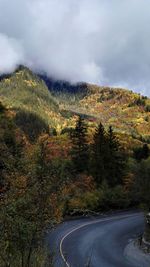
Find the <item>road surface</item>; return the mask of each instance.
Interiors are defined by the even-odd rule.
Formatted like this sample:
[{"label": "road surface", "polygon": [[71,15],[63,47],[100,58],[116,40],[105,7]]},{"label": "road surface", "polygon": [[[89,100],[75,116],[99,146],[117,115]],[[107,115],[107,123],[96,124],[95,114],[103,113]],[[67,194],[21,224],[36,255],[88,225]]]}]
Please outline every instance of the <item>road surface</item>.
[{"label": "road surface", "polygon": [[55,256],[54,267],[82,267],[86,266],[95,267],[136,267],[138,266],[137,262],[131,264],[125,256],[124,254],[124,250],[131,240],[135,238],[143,232],[144,226],[144,219],[142,213],[136,213],[127,212],[123,213],[119,213],[115,215],[101,216],[96,218],[92,218],[82,219],[65,222],[57,227],[53,232],[49,234],[48,239],[50,249],[54,251]]}]

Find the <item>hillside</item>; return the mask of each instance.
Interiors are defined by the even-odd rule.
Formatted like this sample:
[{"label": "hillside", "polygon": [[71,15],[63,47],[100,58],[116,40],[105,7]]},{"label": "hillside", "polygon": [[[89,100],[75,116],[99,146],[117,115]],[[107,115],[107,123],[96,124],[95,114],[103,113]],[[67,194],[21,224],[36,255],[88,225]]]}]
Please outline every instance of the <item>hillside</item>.
[{"label": "hillside", "polygon": [[116,131],[125,134],[130,134],[134,138],[140,139],[141,137],[145,142],[150,141],[149,137],[150,129],[150,100],[144,97],[142,97],[130,91],[121,89],[103,88],[98,87],[89,85],[88,87],[90,93],[78,102],[78,105],[67,105],[67,109],[74,111],[78,110],[79,113],[84,114],[92,118],[89,120],[94,121],[94,120],[99,121],[99,120],[107,126],[112,125]]},{"label": "hillside", "polygon": [[15,72],[11,75],[6,75],[1,78],[0,85],[0,100],[7,108],[12,110],[18,116],[19,113],[24,114],[29,114],[24,116],[27,123],[31,123],[28,118],[30,114],[33,118],[36,117],[46,123],[49,128],[59,128],[59,125],[64,123],[63,117],[60,115],[59,107],[54,98],[49,91],[46,85],[43,80],[42,80],[36,75],[26,68],[21,67]]},{"label": "hillside", "polygon": [[123,137],[127,138],[131,137],[131,139],[150,143],[150,99],[133,92],[126,89],[105,87],[102,87],[90,84],[84,84],[70,85],[67,83],[60,81],[56,81],[48,80],[43,77],[51,93],[58,104],[63,115],[69,118],[75,114],[82,114],[88,121],[92,129],[97,122],[101,121],[106,127],[110,125],[114,127],[115,131]]},{"label": "hillside", "polygon": [[[42,267],[47,262],[54,262],[53,253],[49,254],[45,242],[45,234],[48,229],[52,229],[66,217],[84,215],[92,215],[109,211],[140,207],[148,210],[150,206],[149,194],[150,190],[149,176],[150,172],[150,151],[147,144],[150,139],[150,113],[149,109],[150,99],[146,98],[127,90],[102,87],[86,84],[69,85],[69,83],[49,80],[45,82],[45,77],[39,77],[26,68],[20,68],[14,73],[0,78],[0,199],[0,223],[1,227],[0,236],[0,266],[31,266]],[[107,130],[104,126],[113,125],[115,132],[110,126]],[[103,123],[95,127],[99,121]],[[72,131],[71,136],[66,133]],[[82,115],[77,118],[77,113]]]},{"label": "hillside", "polygon": [[82,114],[87,120],[91,129],[94,129],[95,126],[100,120],[105,126],[112,125],[117,133],[124,139],[150,143],[150,99],[125,89],[105,87],[101,87],[89,84],[82,84],[72,85],[66,82],[60,81],[55,81],[44,76],[36,75],[26,68],[22,67],[10,76],[3,77],[0,82],[0,101],[17,115],[21,112],[18,120],[20,124],[20,117],[24,117],[24,121],[28,121],[23,112],[26,112],[33,115],[32,121],[34,120],[34,116],[36,116],[51,129],[55,128],[58,134],[65,128],[73,127],[74,125],[76,114]]}]

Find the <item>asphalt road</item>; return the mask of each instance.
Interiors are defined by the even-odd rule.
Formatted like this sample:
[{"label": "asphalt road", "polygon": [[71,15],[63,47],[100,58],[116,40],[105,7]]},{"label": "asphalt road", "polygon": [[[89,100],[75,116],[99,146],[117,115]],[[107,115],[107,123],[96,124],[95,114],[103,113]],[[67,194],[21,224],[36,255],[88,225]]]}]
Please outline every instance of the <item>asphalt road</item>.
[{"label": "asphalt road", "polygon": [[51,251],[53,250],[55,256],[54,267],[83,267],[87,266],[94,267],[136,267],[138,266],[136,262],[131,264],[128,260],[124,255],[124,250],[131,240],[135,238],[143,232],[144,226],[144,219],[142,213],[126,213],[119,213],[115,215],[104,216],[76,220],[65,222],[57,227],[53,232],[48,235],[48,240]]}]

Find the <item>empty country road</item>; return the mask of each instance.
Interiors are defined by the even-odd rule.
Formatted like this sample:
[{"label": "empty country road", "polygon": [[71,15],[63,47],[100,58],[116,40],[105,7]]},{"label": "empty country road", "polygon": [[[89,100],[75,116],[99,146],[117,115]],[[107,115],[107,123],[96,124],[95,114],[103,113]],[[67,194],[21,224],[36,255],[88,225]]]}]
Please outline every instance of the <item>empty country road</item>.
[{"label": "empty country road", "polygon": [[142,213],[137,213],[126,212],[122,213],[119,213],[115,215],[109,215],[100,217],[75,220],[65,222],[59,225],[54,231],[49,234],[48,239],[49,244],[51,251],[53,250],[55,256],[54,267],[83,267],[87,266],[96,267],[137,267],[138,263],[136,262],[131,264],[128,260],[124,255],[124,250],[130,241],[135,238],[143,232],[144,226],[144,218]]}]

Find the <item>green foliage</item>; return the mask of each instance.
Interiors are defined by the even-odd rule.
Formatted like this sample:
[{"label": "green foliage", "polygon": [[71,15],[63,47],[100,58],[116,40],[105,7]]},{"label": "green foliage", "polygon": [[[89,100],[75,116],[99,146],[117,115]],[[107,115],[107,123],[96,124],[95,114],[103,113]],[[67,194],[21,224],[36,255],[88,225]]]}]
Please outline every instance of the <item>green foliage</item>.
[{"label": "green foliage", "polygon": [[70,135],[72,143],[72,149],[71,154],[72,160],[74,164],[74,170],[79,173],[87,170],[88,168],[88,152],[87,133],[87,127],[85,123],[83,118],[80,115],[76,123],[76,126],[74,130]]},{"label": "green foliage", "polygon": [[107,95],[107,89],[103,89],[101,92],[101,96],[100,97],[97,101],[102,103],[103,101],[107,101],[112,99],[116,96],[116,92],[114,90],[110,89],[109,93]]},{"label": "green foliage", "polygon": [[61,112],[62,116],[68,119],[72,117],[73,115],[74,114],[70,111],[66,110],[62,110]]},{"label": "green foliage", "polygon": [[143,98],[139,97],[135,102],[136,105],[141,106],[145,106],[145,98]]},{"label": "green foliage", "polygon": [[107,165],[106,166],[108,171],[107,178],[108,184],[113,187],[114,186],[120,184],[122,184],[125,171],[126,160],[126,156],[119,142],[119,141],[113,131],[112,127],[110,125],[107,136],[108,148],[108,152],[106,162]]},{"label": "green foliage", "polygon": [[137,105],[138,106],[145,106],[146,104],[145,98],[143,97],[138,97],[138,98],[133,101],[135,102],[130,103],[129,106],[130,107]]},{"label": "green foliage", "polygon": [[0,103],[0,113],[4,113],[5,109],[5,108],[1,102]]},{"label": "green foliage", "polygon": [[27,136],[31,142],[35,142],[42,133],[49,133],[49,128],[45,121],[35,113],[33,113],[23,110],[21,110],[17,112],[15,119],[15,121],[17,125]]},{"label": "green foliage", "polygon": [[11,177],[15,172],[17,167],[19,167],[18,159],[20,158],[22,151],[22,146],[23,141],[20,139],[16,140],[16,126],[12,119],[10,118],[4,113],[0,118],[0,192],[7,191],[9,188],[9,177]]},{"label": "green foliage", "polygon": [[[51,81],[49,86],[46,79],[41,76],[41,78],[28,69],[22,66],[14,73],[4,77],[0,82],[0,97],[5,105],[15,111],[24,110],[35,114],[45,121],[50,128],[55,128],[58,134],[65,127],[70,128],[74,127],[74,114],[80,114],[86,119],[90,126],[94,126],[99,119],[104,122],[105,126],[112,125],[114,129],[121,133],[125,133],[128,141],[128,137],[134,129],[134,132],[133,136],[138,140],[141,135],[144,139],[149,133],[148,120],[146,126],[145,115],[149,116],[148,112],[150,103],[149,98],[144,97],[127,90],[105,87],[99,87],[94,85],[86,84],[71,85],[68,83],[56,81],[56,82]],[[130,105],[132,109],[130,113]],[[45,83],[42,79],[46,81],[46,85]]]},{"label": "green foliage", "polygon": [[[142,204],[146,209],[150,208],[150,200],[149,196],[150,188],[150,165],[149,150],[147,145],[139,148],[140,142],[149,142],[149,114],[145,112],[149,103],[149,99],[121,89],[100,88],[95,86],[85,85],[81,93],[82,85],[78,86],[78,92],[55,91],[51,94],[43,81],[26,68],[21,67],[14,74],[4,78],[0,83],[0,95],[3,100],[0,104],[0,232],[0,267],[38,267],[45,266],[44,258],[47,253],[43,251],[45,230],[61,220],[63,215],[72,214],[73,210],[82,211],[101,211],[122,209],[135,205]],[[130,134],[134,136],[137,147],[134,151],[134,155],[137,161],[130,157],[126,165],[126,158],[116,132],[123,132],[126,139],[121,140],[131,157],[132,138]],[[106,122],[106,127],[112,122],[115,128],[115,134],[111,126],[106,132],[106,128],[101,124],[97,127],[91,144],[92,131],[90,131],[96,124],[101,115],[102,122]],[[80,114],[74,129],[75,121],[74,114]],[[71,143],[69,142],[68,133],[71,137]],[[65,136],[59,136],[60,131]],[[129,110],[129,103],[133,104]],[[87,132],[87,122],[89,127]]]},{"label": "green foliage", "polygon": [[19,69],[8,78],[4,79],[0,82],[0,96],[3,100],[3,103],[8,107],[14,110],[18,111],[22,110],[31,113],[35,114],[45,121],[45,123],[54,127],[55,121],[54,114],[58,114],[58,117],[61,117],[59,112],[59,108],[56,102],[43,81],[36,75],[32,73],[29,69],[25,68]]},{"label": "green foliage", "polygon": [[134,157],[137,161],[141,161],[143,159],[147,159],[148,158],[150,154],[150,150],[147,144],[145,144],[141,147],[136,147],[133,152],[134,152]]},{"label": "green foliage", "polygon": [[71,135],[73,132],[73,128],[69,127],[71,128],[66,127],[62,129],[61,133],[62,135],[65,134]]},{"label": "green foliage", "polygon": [[49,131],[50,136],[57,136],[57,132],[55,128],[50,128]]},{"label": "green foliage", "polygon": [[92,148],[92,161],[91,166],[95,180],[98,186],[100,186],[102,182],[106,180],[111,187],[115,186],[122,183],[122,180],[125,168],[125,157],[124,153],[123,153],[118,140],[116,136],[113,131],[112,127],[110,125],[108,132],[105,131],[104,126],[100,123],[95,132],[94,137]]},{"label": "green foliage", "polygon": [[105,182],[104,182],[99,190],[99,205],[98,209],[101,210],[108,210],[123,209],[128,208],[130,204],[130,198],[129,200],[128,195],[124,190],[124,188],[120,185],[115,186],[113,189],[109,187],[107,183]]},{"label": "green foliage", "polygon": [[150,112],[150,105],[146,105],[145,107],[145,111],[148,112]]},{"label": "green foliage", "polygon": [[135,179],[133,189],[133,194],[135,199],[139,201],[137,202],[144,204],[147,208],[148,210],[150,207],[150,171],[150,157],[145,160],[143,160],[135,166],[134,175],[135,173]]},{"label": "green foliage", "polygon": [[106,176],[106,163],[107,147],[108,149],[107,144],[106,133],[102,124],[100,123],[98,127],[96,128],[93,140],[92,151],[92,160],[91,164],[92,172],[94,176],[96,182],[99,187],[104,180],[105,180]]},{"label": "green foliage", "polygon": [[[1,249],[0,256],[0,266],[10,266],[14,267],[19,266],[23,267],[38,266],[40,267],[43,259],[37,255],[37,251],[41,252],[41,247],[46,245],[44,243],[44,234],[47,227],[52,227],[57,221],[55,214],[56,207],[51,198],[56,192],[56,188],[58,189],[56,177],[51,169],[50,163],[46,158],[46,150],[45,143],[42,141],[36,148],[31,163],[29,159],[25,161],[23,157],[18,158],[18,162],[17,166],[11,165],[11,177],[7,170],[7,174],[9,181],[9,190],[3,190],[3,194],[1,194],[0,217],[0,245]],[[22,159],[24,164],[22,166]]]}]

